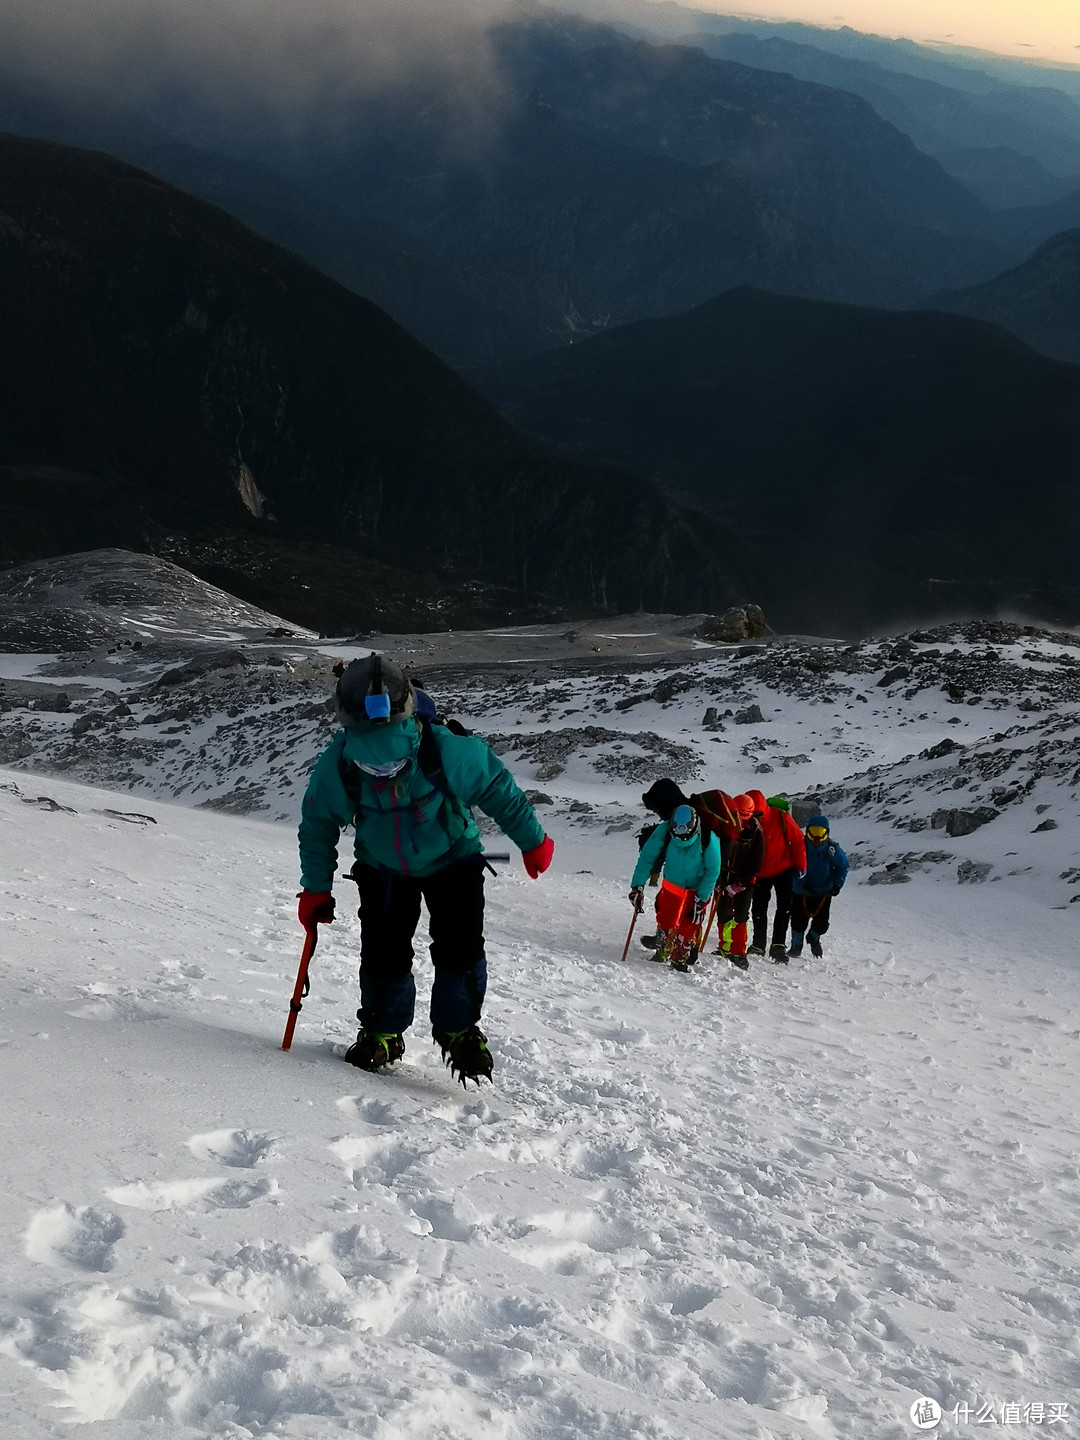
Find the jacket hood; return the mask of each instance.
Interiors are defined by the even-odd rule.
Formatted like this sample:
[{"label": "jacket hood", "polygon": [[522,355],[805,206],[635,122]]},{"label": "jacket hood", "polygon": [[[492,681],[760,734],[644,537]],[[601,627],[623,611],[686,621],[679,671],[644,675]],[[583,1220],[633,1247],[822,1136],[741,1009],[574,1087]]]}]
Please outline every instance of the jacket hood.
[{"label": "jacket hood", "polygon": [[759,789],[746,792],[754,803],[755,813],[764,813],[767,804],[765,795]]},{"label": "jacket hood", "polygon": [[810,817],[807,822],[807,829],[812,826],[822,827],[828,831],[830,827],[828,819],[824,816],[820,814],[815,814]]},{"label": "jacket hood", "polygon": [[646,808],[659,816],[661,820],[667,821],[678,805],[691,803],[672,779],[662,778],[654,783],[642,796],[642,801]]},{"label": "jacket hood", "polygon": [[403,760],[407,763],[415,761],[419,747],[419,731],[415,720],[408,719],[401,723],[363,730],[352,727],[346,728],[343,754],[346,760],[358,766],[383,767]]}]

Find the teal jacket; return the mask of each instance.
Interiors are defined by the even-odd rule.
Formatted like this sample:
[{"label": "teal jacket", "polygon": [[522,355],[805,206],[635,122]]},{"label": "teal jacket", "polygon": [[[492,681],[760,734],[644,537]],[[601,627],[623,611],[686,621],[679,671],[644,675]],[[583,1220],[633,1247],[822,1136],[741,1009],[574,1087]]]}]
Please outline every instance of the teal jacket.
[{"label": "teal jacket", "polygon": [[667,824],[660,824],[643,844],[631,882],[631,888],[643,886],[657,867],[665,838],[668,837],[663,863],[663,875],[671,884],[696,891],[698,898],[705,901],[709,900],[719,878],[721,862],[720,848],[715,834],[710,833],[704,848],[699,833],[685,839],[672,835]]},{"label": "teal jacket", "polygon": [[483,850],[480,835],[470,811],[474,805],[492,818],[522,852],[539,846],[545,835],[530,803],[488,744],[478,737],[460,737],[437,725],[432,727],[446,780],[439,785],[422,772],[418,762],[419,724],[411,718],[393,729],[390,737],[411,756],[405,768],[392,778],[380,779],[360,771],[355,762],[369,759],[370,734],[353,730],[339,730],[315,763],[303,800],[299,836],[302,888],[316,892],[330,891],[337,868],[339,835],[348,825],[355,824],[354,858],[363,864],[421,878]]}]

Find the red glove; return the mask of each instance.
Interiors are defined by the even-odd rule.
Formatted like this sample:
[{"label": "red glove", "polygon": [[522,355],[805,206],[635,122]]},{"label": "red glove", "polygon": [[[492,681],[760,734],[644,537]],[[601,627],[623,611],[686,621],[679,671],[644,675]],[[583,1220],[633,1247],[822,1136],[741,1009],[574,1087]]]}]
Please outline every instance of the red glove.
[{"label": "red glove", "polygon": [[552,839],[545,835],[541,843],[532,849],[523,852],[523,864],[530,878],[535,879],[549,868],[554,850],[554,843]]},{"label": "red glove", "polygon": [[304,929],[310,931],[316,928],[317,923],[333,923],[335,911],[335,902],[331,892],[312,892],[305,889],[300,892],[298,898],[298,918]]}]

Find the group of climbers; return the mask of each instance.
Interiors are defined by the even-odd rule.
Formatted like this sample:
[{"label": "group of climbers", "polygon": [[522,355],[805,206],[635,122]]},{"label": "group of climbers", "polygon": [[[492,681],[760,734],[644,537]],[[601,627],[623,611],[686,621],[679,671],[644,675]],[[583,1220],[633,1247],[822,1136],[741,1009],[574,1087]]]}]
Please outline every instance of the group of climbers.
[{"label": "group of climbers", "polygon": [[[810,815],[804,832],[792,817],[788,800],[780,795],[767,799],[759,789],[732,796],[718,789],[685,796],[674,781],[662,778],[642,796],[643,804],[660,819],[639,834],[639,857],[632,876],[629,898],[637,910],[643,909],[645,882],[660,883],[656,903],[656,933],[641,941],[657,960],[684,972],[695,963],[715,919],[718,936],[717,952],[741,970],[749,968],[749,956],[768,954],[777,964],[802,955],[806,942],[815,958],[822,955],[821,938],[829,928],[831,901],[846,881],[849,863],[843,849],[830,837],[828,820],[820,814]],[[776,902],[769,940],[769,903]]]},{"label": "group of climbers", "polygon": [[[413,939],[424,901],[429,912],[433,980],[430,1005],[432,1035],[450,1069],[463,1082],[491,1077],[493,1061],[480,1022],[487,977],[483,924],[485,859],[473,809],[484,811],[519,848],[527,874],[534,880],[550,866],[554,847],[523,792],[486,742],[439,716],[432,701],[397,664],[375,653],[337,668],[336,711],[340,727],[315,763],[304,797],[299,834],[301,873],[298,916],[312,941],[318,925],[335,919],[334,883],[341,830],[354,826],[354,862],[348,874],[359,890],[360,946],[360,1032],[344,1057],[359,1069],[377,1070],[404,1055],[404,1034],[414,1019]],[[810,817],[804,837],[780,796],[769,800],[759,791],[731,796],[717,789],[686,797],[673,780],[655,783],[642,799],[659,821],[643,835],[629,895],[640,910],[647,880],[658,881],[654,957],[683,972],[696,962],[712,917],[718,925],[719,952],[745,970],[749,955],[765,955],[769,901],[776,899],[769,953],[778,963],[801,953],[805,936],[815,956],[829,924],[829,903],[845,882],[849,862],[820,815]]]}]

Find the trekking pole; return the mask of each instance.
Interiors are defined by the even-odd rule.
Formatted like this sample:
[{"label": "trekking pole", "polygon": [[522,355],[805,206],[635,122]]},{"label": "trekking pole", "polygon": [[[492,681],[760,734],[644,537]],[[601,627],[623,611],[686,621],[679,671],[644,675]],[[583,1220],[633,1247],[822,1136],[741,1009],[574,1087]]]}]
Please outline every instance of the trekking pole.
[{"label": "trekking pole", "polygon": [[309,965],[317,945],[317,930],[314,926],[307,930],[303,949],[299,964],[296,981],[289,1008],[290,1012],[287,1022],[281,1047],[284,1052],[290,1050],[297,1018],[302,1008],[302,1002],[309,992],[310,988],[308,974]]},{"label": "trekking pole", "polygon": [[638,916],[641,912],[640,907],[635,904],[632,918],[625,945],[621,958],[622,963],[626,961],[631,940]]}]

